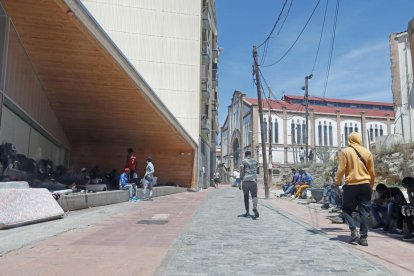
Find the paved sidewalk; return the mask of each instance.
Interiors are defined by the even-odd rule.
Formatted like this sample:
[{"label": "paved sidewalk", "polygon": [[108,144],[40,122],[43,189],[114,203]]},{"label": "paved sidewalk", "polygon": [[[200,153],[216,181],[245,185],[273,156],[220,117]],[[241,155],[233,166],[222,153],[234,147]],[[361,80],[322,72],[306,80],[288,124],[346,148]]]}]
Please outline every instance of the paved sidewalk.
[{"label": "paved sidewalk", "polygon": [[[43,241],[34,240],[30,245],[3,255],[0,259],[0,275],[121,275],[151,275],[163,259],[172,243],[181,233],[198,208],[203,199],[212,189],[194,193],[188,192],[157,198],[153,201],[144,201],[124,203],[125,209],[120,209],[118,204],[107,207],[118,212],[106,212],[109,216],[99,218],[99,222],[86,226],[84,221],[80,224],[85,226],[74,229],[66,229],[61,232],[57,231],[56,236],[42,237]],[[53,229],[56,224],[61,224],[66,219],[47,223]],[[31,233],[36,227],[43,227],[42,223],[31,226]],[[157,224],[141,224],[149,221]],[[12,237],[14,233],[9,232],[8,236]],[[100,211],[96,208],[90,210]]]},{"label": "paved sidewalk", "polygon": [[325,275],[330,274],[365,275],[391,275],[392,273],[382,266],[374,264],[336,240],[332,240],[327,236],[293,217],[273,207],[268,201],[260,200],[259,212],[261,217],[257,220],[247,218],[237,217],[244,212],[242,192],[235,188],[225,188],[215,190],[210,193],[197,212],[183,235],[178,238],[155,275]]},{"label": "paved sidewalk", "polygon": [[[346,241],[350,233],[347,224],[334,224],[326,218],[330,213],[325,210],[321,210],[319,204],[314,204],[308,205],[302,200],[290,200],[286,198],[276,198],[271,193],[271,199],[267,200],[266,203],[288,216],[296,219],[317,230],[321,231],[331,240],[338,242],[374,262],[385,267],[394,273],[401,275],[414,275],[414,263],[410,256],[414,256],[414,246],[413,242],[400,241],[400,237],[389,236],[379,231],[369,231],[369,235],[368,240],[369,246],[365,247],[357,245],[348,245]],[[260,196],[264,197],[264,191],[260,189]]]}]

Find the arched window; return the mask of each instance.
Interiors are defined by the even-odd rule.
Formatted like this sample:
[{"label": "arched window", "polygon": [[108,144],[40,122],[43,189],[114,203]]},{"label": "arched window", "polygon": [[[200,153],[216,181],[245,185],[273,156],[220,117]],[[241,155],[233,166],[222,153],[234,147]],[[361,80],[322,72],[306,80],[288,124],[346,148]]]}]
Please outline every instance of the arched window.
[{"label": "arched window", "polygon": [[274,143],[278,144],[279,142],[279,136],[278,125],[278,121],[279,120],[275,119],[274,126]]},{"label": "arched window", "polygon": [[268,127],[267,120],[268,119],[264,118],[264,127],[263,125],[264,131],[264,143],[267,143],[267,133]]},{"label": "arched window", "polygon": [[323,142],[325,146],[328,145],[328,141],[327,138],[328,140],[327,126],[326,121],[324,121],[323,130]]},{"label": "arched window", "polygon": [[383,134],[383,129],[381,124],[380,127],[380,136],[383,136],[384,132]]},{"label": "arched window", "polygon": [[322,127],[321,122],[319,122],[318,129],[318,144],[321,145],[322,145]]},{"label": "arched window", "polygon": [[302,137],[301,134],[301,125],[299,121],[299,118],[297,121],[297,127],[296,125],[297,129],[297,144],[302,144],[301,137]]},{"label": "arched window", "polygon": [[376,123],[375,126],[375,137],[376,139],[379,135],[378,129],[378,125]]},{"label": "arched window", "polygon": [[295,135],[295,125],[293,119],[291,122],[291,142],[292,144],[296,144]]},{"label": "arched window", "polygon": [[358,127],[356,123],[355,126],[355,130],[353,131],[358,132]]},{"label": "arched window", "polygon": [[332,146],[333,146],[333,131],[332,126],[330,121],[329,124],[329,145]]}]

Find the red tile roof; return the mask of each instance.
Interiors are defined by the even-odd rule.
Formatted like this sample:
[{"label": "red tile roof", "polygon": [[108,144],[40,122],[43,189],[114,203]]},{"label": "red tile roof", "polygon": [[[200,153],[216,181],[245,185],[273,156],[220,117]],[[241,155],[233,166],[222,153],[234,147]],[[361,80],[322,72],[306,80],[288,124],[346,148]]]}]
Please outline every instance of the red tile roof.
[{"label": "red tile roof", "polygon": [[[333,107],[329,106],[309,105],[309,108],[312,108],[315,113],[321,113],[336,114],[336,110],[339,110],[340,114],[349,115],[359,115],[364,111],[366,116],[379,117],[385,117],[388,113],[392,119],[395,115],[393,110],[379,110],[359,108],[355,108]],[[288,111],[301,112],[305,112],[305,106],[300,104],[292,104],[288,102],[280,100],[270,100],[271,109],[277,109],[281,110],[284,106]],[[245,98],[246,102],[252,105],[258,105],[258,100],[254,98]],[[262,104],[264,109],[268,109],[268,105],[267,100],[262,100]],[[368,104],[370,102],[352,101],[353,102]],[[376,103],[377,106],[379,104],[384,105],[389,105],[386,103]],[[348,103],[349,101],[342,100]],[[335,101],[329,101],[332,102],[337,102]]]},{"label": "red tile roof", "polygon": [[[311,101],[319,101],[324,102],[339,103],[358,104],[362,104],[380,106],[391,106],[392,108],[393,104],[392,103],[380,102],[363,101],[355,100],[342,99],[330,98],[326,98],[309,96],[308,99]],[[284,96],[287,101],[290,99],[302,99],[303,101],[304,96],[290,95],[286,95]]]}]

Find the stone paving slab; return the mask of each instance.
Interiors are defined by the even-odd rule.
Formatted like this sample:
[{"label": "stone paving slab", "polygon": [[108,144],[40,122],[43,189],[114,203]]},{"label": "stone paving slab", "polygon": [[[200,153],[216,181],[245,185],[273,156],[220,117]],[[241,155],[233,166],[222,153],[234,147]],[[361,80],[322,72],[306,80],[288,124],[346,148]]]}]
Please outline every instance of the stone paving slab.
[{"label": "stone paving slab", "polygon": [[198,210],[185,232],[176,241],[161,265],[154,275],[327,275],[331,274],[348,275],[393,275],[387,269],[371,262],[357,253],[353,252],[337,241],[331,240],[319,231],[296,219],[272,207],[268,202],[259,201],[260,218],[256,220],[237,216],[244,212],[242,192],[234,188],[223,188],[211,192]]},{"label": "stone paving slab", "polygon": [[[347,224],[334,224],[326,218],[332,214],[325,210],[321,210],[320,204],[307,204],[305,200],[291,200],[284,198],[283,199],[271,197],[266,203],[267,203],[287,216],[292,217],[301,222],[320,231],[326,235],[332,240],[339,242],[351,250],[355,251],[368,259],[381,266],[385,266],[389,270],[394,273],[400,275],[414,275],[414,264],[409,256],[414,256],[414,246],[413,242],[402,241],[400,236],[393,236],[387,235],[383,232],[379,231],[369,231],[368,236],[369,247],[347,244],[346,241],[350,233]],[[261,197],[264,193],[260,190]]]}]

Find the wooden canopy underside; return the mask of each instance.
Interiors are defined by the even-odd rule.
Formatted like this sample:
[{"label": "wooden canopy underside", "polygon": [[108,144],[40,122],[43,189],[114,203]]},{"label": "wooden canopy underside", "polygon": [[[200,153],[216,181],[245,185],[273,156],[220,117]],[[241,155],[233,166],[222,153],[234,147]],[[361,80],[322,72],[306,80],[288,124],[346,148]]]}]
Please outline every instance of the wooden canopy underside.
[{"label": "wooden canopy underside", "polygon": [[120,169],[124,166],[127,147],[133,147],[139,160],[139,173],[143,173],[145,157],[149,155],[153,157],[157,175],[162,183],[172,182],[188,187],[193,181],[193,174],[195,143],[168,112],[152,91],[143,91],[142,87],[146,85],[144,80],[138,84],[136,79],[131,78],[131,73],[140,78],[137,72],[128,72],[119,62],[99,41],[96,36],[102,30],[88,26],[61,0],[2,0],[2,4],[12,21],[45,90],[51,105],[69,141],[71,148],[71,158],[76,166],[92,166],[98,164],[105,169],[115,168]]}]

